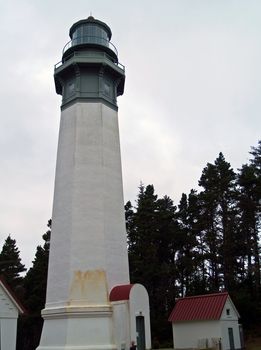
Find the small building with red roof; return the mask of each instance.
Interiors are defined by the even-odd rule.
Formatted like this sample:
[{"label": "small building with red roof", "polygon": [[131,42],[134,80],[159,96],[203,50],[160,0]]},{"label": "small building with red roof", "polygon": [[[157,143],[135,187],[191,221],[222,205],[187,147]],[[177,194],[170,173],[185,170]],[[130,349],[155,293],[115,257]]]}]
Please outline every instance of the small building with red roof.
[{"label": "small building with red roof", "polygon": [[228,293],[219,293],[186,297],[178,299],[174,308],[169,317],[169,321],[172,322],[174,350],[212,349],[217,350],[235,350],[243,348],[243,340],[242,329],[238,322],[239,314]]},{"label": "small building with red roof", "polygon": [[113,318],[114,332],[116,344],[118,350],[129,350],[132,341],[137,346],[137,350],[151,349],[150,313],[149,300],[147,291],[143,285],[139,284],[127,284],[125,285],[118,285],[112,288],[109,298],[113,308]]},{"label": "small building with red roof", "polygon": [[0,276],[0,349],[16,350],[17,323],[17,319],[19,314],[24,314],[25,310],[13,291],[11,289],[2,276]]}]

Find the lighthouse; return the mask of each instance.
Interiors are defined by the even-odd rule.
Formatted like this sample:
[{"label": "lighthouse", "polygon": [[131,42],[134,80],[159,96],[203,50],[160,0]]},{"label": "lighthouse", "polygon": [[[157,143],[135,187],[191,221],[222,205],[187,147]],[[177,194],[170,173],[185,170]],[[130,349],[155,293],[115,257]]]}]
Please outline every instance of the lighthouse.
[{"label": "lighthouse", "polygon": [[[129,283],[129,272],[127,250],[123,195],[118,119],[117,97],[124,93],[125,73],[124,66],[119,63],[117,50],[110,40],[112,35],[110,28],[104,23],[91,16],[73,24],[69,31],[70,41],[64,46],[61,62],[55,65],[54,77],[56,92],[62,96],[61,115],[55,181],[49,263],[46,302],[45,308],[42,312],[44,323],[40,344],[37,350],[93,350],[127,348],[132,339],[136,342],[135,313],[145,316],[141,332],[147,328],[148,306],[145,288],[139,285],[133,288]],[[140,309],[133,309],[132,316],[128,315],[129,307],[125,307],[129,301]],[[145,339],[150,337],[150,330],[144,338],[142,349],[148,347]],[[129,289],[128,297],[116,291]],[[110,297],[112,289],[115,296]],[[130,300],[132,294],[135,300]],[[124,323],[125,330],[121,329]]]}]

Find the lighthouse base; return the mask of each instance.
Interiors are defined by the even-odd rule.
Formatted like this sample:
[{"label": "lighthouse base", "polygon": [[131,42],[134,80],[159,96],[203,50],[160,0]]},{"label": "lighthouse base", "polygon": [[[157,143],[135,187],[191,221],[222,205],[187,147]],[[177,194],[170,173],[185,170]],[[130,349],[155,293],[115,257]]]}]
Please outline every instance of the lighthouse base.
[{"label": "lighthouse base", "polygon": [[116,346],[114,342],[112,320],[112,307],[109,305],[102,305],[94,306],[82,307],[74,306],[59,308],[50,308],[42,310],[42,316],[44,319],[44,324],[40,344],[37,350],[116,350]]}]

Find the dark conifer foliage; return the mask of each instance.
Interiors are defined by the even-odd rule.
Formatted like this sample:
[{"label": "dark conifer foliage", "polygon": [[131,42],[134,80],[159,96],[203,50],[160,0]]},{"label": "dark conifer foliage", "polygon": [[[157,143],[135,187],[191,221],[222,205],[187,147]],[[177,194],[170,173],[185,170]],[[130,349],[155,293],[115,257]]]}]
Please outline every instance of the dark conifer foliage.
[{"label": "dark conifer foliage", "polygon": [[[177,275],[177,279],[179,287],[179,293],[182,297],[186,295],[192,295],[200,291],[200,284],[202,284],[204,280],[204,263],[203,259],[199,259],[200,255],[198,250],[200,246],[200,240],[198,226],[198,218],[195,217],[195,214],[199,215],[198,199],[196,191],[192,190],[191,191],[188,198],[186,194],[182,194],[182,195],[178,209],[177,217],[178,221],[178,228],[176,236],[177,236],[178,252],[176,257]],[[201,263],[202,269],[202,274],[197,268]]]},{"label": "dark conifer foliage", "polygon": [[203,170],[199,183],[203,190],[200,194],[201,204],[203,211],[203,217],[205,221],[202,228],[205,234],[205,241],[208,248],[207,255],[208,267],[209,289],[214,292],[224,288],[229,291],[235,287],[237,271],[237,253],[235,244],[237,237],[237,203],[236,180],[236,175],[230,165],[225,159],[221,152],[213,165],[209,162]]},{"label": "dark conifer foliage", "polygon": [[45,302],[47,281],[48,263],[50,242],[51,226],[51,221],[50,219],[47,225],[49,229],[47,231],[42,237],[44,241],[43,246],[38,246],[36,251],[35,258],[33,262],[33,266],[28,271],[24,279],[24,286],[26,291],[25,296],[25,303],[27,308],[34,313],[40,316],[40,311],[44,308]]},{"label": "dark conifer foliage", "polygon": [[[255,168],[256,173],[259,177],[261,174],[261,139],[260,141],[259,139],[258,144],[255,148],[254,146],[252,147],[251,148],[250,154],[252,155],[252,159],[251,157],[250,162]],[[260,181],[260,178],[259,179]]]},{"label": "dark conifer foliage", "polygon": [[140,283],[144,285],[149,293],[151,310],[151,318],[152,330],[159,339],[170,338],[170,330],[167,323],[168,315],[173,304],[176,295],[175,288],[176,275],[175,258],[177,251],[174,236],[177,231],[177,222],[175,218],[175,214],[176,208],[170,198],[166,196],[160,199],[155,195],[153,185],[145,186],[140,184],[137,205],[134,209],[129,201],[126,205],[126,212],[128,243],[129,251],[130,275],[132,283]]},{"label": "dark conifer foliage", "polygon": [[239,193],[240,223],[241,242],[243,242],[241,258],[241,267],[240,272],[243,285],[254,300],[260,299],[260,245],[259,245],[261,217],[261,142],[260,140],[257,147],[252,147],[252,151],[250,153],[254,158],[250,159],[250,164],[243,165],[241,169],[239,169],[238,179]]},{"label": "dark conifer foliage", "polygon": [[18,328],[17,350],[35,350],[39,343],[43,322],[41,316],[41,310],[44,308],[46,295],[47,277],[51,229],[51,220],[49,220],[47,225],[48,229],[42,237],[44,241],[43,247],[38,245],[32,267],[29,270],[24,278],[24,297],[23,302],[28,311],[27,315],[19,319]]},{"label": "dark conifer foliage", "polygon": [[238,176],[238,183],[240,186],[239,191],[239,204],[241,212],[240,232],[242,241],[241,260],[241,278],[247,281],[252,285],[254,276],[251,274],[254,270],[252,258],[255,250],[256,240],[257,223],[258,219],[257,211],[256,190],[256,178],[253,166],[249,165],[243,165]]},{"label": "dark conifer foliage", "polygon": [[6,239],[1,251],[0,256],[0,272],[4,277],[6,281],[13,290],[15,290],[19,287],[21,287],[22,281],[23,279],[21,275],[26,270],[25,265],[22,264],[20,256],[20,252],[16,244],[16,240],[11,238],[10,234]]}]

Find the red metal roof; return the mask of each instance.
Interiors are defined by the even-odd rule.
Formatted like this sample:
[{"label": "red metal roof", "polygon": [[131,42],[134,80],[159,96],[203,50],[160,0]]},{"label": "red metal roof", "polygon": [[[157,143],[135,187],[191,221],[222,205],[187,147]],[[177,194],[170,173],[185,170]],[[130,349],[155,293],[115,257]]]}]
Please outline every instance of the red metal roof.
[{"label": "red metal roof", "polygon": [[3,275],[0,275],[0,284],[8,295],[12,300],[18,309],[20,314],[26,314],[27,312],[27,311],[21,303],[14,292],[7,283]]},{"label": "red metal roof", "polygon": [[216,320],[220,319],[223,308],[228,297],[228,293],[226,292],[220,293],[194,296],[182,298],[177,300],[176,304],[169,317],[169,321],[174,322],[184,321],[203,320]]},{"label": "red metal roof", "polygon": [[111,302],[116,301],[125,300],[129,300],[129,297],[131,289],[133,286],[133,284],[128,284],[126,285],[120,285],[113,287],[110,293],[109,299]]}]

